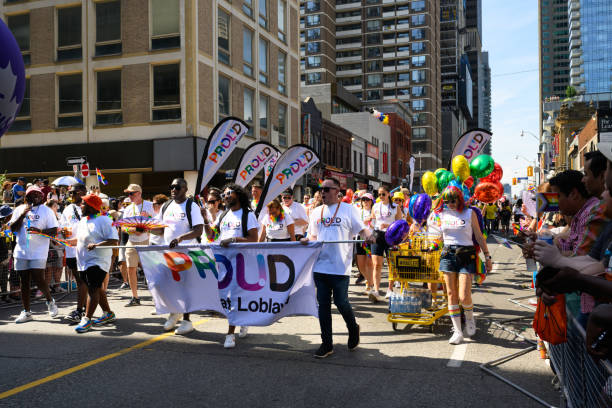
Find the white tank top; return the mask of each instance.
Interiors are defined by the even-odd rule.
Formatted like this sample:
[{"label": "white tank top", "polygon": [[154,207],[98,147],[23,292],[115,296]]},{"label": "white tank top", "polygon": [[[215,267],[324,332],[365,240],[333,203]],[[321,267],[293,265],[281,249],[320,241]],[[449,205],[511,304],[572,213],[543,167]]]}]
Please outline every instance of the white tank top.
[{"label": "white tank top", "polygon": [[445,208],[440,214],[441,228],[443,235],[444,245],[473,246],[472,235],[472,223],[471,225],[472,209],[467,208],[462,212],[452,210]]},{"label": "white tank top", "polygon": [[383,231],[387,231],[387,227],[382,228],[381,225],[386,224],[391,225],[395,220],[396,212],[398,207],[394,207],[392,203],[386,204],[381,203],[383,202],[379,202],[374,204],[372,208],[373,216],[375,217],[374,224],[375,229]]}]

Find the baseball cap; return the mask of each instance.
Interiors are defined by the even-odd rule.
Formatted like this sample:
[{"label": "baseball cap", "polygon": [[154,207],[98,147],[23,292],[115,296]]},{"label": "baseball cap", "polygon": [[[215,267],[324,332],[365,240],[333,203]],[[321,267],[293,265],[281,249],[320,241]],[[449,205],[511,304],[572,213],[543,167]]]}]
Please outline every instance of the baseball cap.
[{"label": "baseball cap", "polygon": [[398,191],[394,193],[392,198],[393,200],[398,199],[404,200],[405,198],[404,194],[403,193]]},{"label": "baseball cap", "polygon": [[137,184],[131,184],[123,191],[126,192],[142,192],[142,187]]},{"label": "baseball cap", "polygon": [[24,177],[20,177],[19,176],[18,181],[21,181],[26,182],[26,178]]},{"label": "baseball cap", "polygon": [[34,185],[33,185],[29,187],[28,187],[26,191],[26,196],[34,192],[41,193],[39,194],[44,195],[42,191],[38,186]]},{"label": "baseball cap", "polygon": [[608,161],[612,161],[612,142],[602,142],[598,143],[598,148],[601,152],[607,159]]},{"label": "baseball cap", "polygon": [[251,185],[253,187],[259,188],[263,188],[262,183],[259,181],[253,181]]},{"label": "baseball cap", "polygon": [[88,195],[82,197],[82,199],[86,204],[94,209],[99,212],[102,206],[102,200],[96,195],[92,194],[88,194]]},{"label": "baseball cap", "polygon": [[4,218],[9,216],[13,213],[13,209],[7,205],[2,205],[4,206],[0,206],[0,218]]},{"label": "baseball cap", "polygon": [[363,199],[365,198],[371,200],[369,201],[374,201],[374,198],[372,194],[366,192],[361,195],[362,200]]}]

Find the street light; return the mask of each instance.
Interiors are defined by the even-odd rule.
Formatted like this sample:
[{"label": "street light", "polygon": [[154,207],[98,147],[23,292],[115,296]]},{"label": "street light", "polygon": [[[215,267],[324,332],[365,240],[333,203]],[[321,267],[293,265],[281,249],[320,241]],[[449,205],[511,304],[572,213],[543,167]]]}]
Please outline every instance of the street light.
[{"label": "street light", "polygon": [[515,160],[518,160],[520,158],[535,166],[536,162],[537,161],[527,159],[527,158],[521,155],[515,155]]},{"label": "street light", "polygon": [[538,141],[538,143],[540,142],[540,138],[536,135],[533,133],[529,131],[521,130],[521,132],[520,136],[523,137],[525,136],[525,132],[532,136],[533,137]]}]

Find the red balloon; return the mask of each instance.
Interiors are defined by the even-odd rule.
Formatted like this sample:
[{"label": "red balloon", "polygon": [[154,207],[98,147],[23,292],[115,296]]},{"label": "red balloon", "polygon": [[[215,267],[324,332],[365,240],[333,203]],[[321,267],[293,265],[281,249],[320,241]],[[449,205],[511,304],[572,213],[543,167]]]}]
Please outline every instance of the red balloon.
[{"label": "red balloon", "polygon": [[494,170],[487,176],[481,179],[482,181],[489,182],[493,183],[500,182],[503,177],[503,170],[499,164],[495,162],[494,166]]},{"label": "red balloon", "polygon": [[408,199],[405,199],[404,204],[404,208],[407,208],[405,209],[409,208],[409,206],[410,198],[406,198]]},{"label": "red balloon", "polygon": [[471,176],[464,180],[463,184],[469,189],[472,188],[472,187],[474,183],[474,178]]},{"label": "red balloon", "polygon": [[503,194],[503,186],[498,182],[493,183],[486,181],[482,181],[482,178],[480,183],[476,186],[474,193],[474,197],[479,201],[486,203],[491,203],[497,201]]}]

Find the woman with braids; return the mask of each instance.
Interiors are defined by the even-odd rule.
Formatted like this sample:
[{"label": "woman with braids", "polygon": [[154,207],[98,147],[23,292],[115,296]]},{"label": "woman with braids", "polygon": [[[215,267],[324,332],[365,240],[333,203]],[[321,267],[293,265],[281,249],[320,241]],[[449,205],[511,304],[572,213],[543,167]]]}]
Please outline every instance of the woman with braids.
[{"label": "woman with braids", "polygon": [[492,269],[492,259],[489,253],[487,245],[482,233],[477,216],[474,211],[465,205],[462,191],[454,186],[449,186],[443,192],[434,212],[440,216],[440,229],[443,235],[444,245],[440,258],[439,270],[443,272],[448,296],[448,310],[453,326],[453,334],[449,340],[450,344],[459,345],[463,340],[459,303],[462,304],[466,319],[466,337],[472,337],[476,331],[476,326],[473,313],[473,307],[471,290],[472,282],[472,276],[476,271],[477,254],[472,238],[473,234],[485,256],[487,272]]},{"label": "woman with braids", "polygon": [[385,238],[385,233],[390,225],[395,221],[401,219],[403,215],[399,207],[391,202],[389,189],[382,185],[378,190],[378,195],[381,200],[372,206],[371,221],[374,228],[374,234],[376,241],[371,247],[373,267],[373,281],[374,287],[369,295],[369,299],[374,302],[382,301],[385,299],[380,293],[380,285],[383,262],[383,258],[389,247]]},{"label": "woman with braids", "polygon": [[[250,200],[245,190],[236,184],[231,183],[226,185],[223,189],[221,196],[224,201],[226,210],[215,220],[206,219],[204,225],[208,240],[213,240],[215,235],[214,230],[219,231],[219,241],[220,245],[226,247],[233,243],[257,242],[258,238],[258,229],[259,225],[255,216],[250,207]],[[224,345],[225,348],[235,348],[235,326],[230,325],[227,334]],[[239,338],[247,337],[248,327],[244,326],[240,329]]]}]

